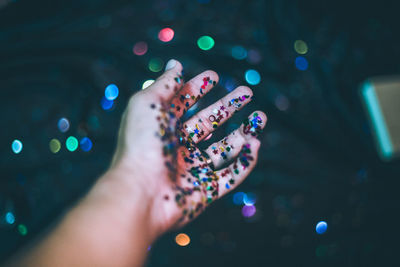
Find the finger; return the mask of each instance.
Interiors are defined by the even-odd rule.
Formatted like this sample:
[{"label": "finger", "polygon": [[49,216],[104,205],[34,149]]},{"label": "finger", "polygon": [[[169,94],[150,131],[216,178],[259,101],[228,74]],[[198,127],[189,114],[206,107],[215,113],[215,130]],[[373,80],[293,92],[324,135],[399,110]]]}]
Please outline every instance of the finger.
[{"label": "finger", "polygon": [[226,121],[237,111],[249,102],[250,102],[253,94],[251,89],[245,86],[240,86],[230,93],[215,103],[199,112],[182,125],[187,137],[192,139],[196,143],[203,139],[207,136],[213,131],[220,125]]},{"label": "finger", "polygon": [[231,133],[223,139],[210,145],[205,151],[209,156],[213,164],[216,169],[220,168],[224,163],[229,161],[237,157],[240,152],[243,145],[247,143],[251,138],[255,138],[259,133],[261,133],[266,124],[267,118],[265,114],[261,111],[256,111],[251,114],[241,125],[240,127]]},{"label": "finger", "polygon": [[260,141],[255,138],[251,138],[241,149],[239,155],[232,164],[227,167],[216,172],[216,173],[219,178],[219,197],[223,196],[228,192],[232,190],[244,181],[244,180],[251,172],[254,168],[256,164],[258,155],[258,151],[260,147]]},{"label": "finger", "polygon": [[183,78],[181,73],[183,68],[180,62],[176,60],[172,59],[168,61],[166,66],[166,70],[152,85],[145,89],[145,92],[148,93],[154,94],[158,97],[163,101],[169,101],[182,87],[184,83]]},{"label": "finger", "polygon": [[202,97],[212,89],[218,82],[219,78],[217,73],[213,71],[205,71],[187,82],[183,87],[176,95],[172,100],[171,107],[175,110],[175,114],[176,114],[178,118],[180,117]]}]

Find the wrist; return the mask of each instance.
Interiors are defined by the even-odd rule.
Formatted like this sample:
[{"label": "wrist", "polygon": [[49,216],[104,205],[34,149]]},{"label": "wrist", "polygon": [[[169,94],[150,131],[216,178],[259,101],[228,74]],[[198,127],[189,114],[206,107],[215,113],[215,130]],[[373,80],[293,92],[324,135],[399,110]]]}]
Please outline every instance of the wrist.
[{"label": "wrist", "polygon": [[121,231],[128,231],[134,227],[140,229],[140,233],[146,240],[150,244],[157,238],[159,234],[151,223],[151,212],[153,205],[153,198],[149,191],[141,183],[141,179],[130,169],[125,169],[122,167],[113,167],[104,174],[96,183],[88,195],[88,200],[96,205],[101,205],[100,209],[101,209],[106,213],[111,213],[120,218],[119,223],[120,223],[119,227]]}]

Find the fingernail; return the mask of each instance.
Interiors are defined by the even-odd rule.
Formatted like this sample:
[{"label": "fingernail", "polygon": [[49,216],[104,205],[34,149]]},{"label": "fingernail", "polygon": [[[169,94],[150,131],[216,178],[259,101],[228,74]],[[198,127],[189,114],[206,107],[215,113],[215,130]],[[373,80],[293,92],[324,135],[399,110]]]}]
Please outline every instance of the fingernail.
[{"label": "fingernail", "polygon": [[177,62],[176,60],[172,59],[170,59],[167,64],[165,70],[166,71],[167,71],[175,67]]}]

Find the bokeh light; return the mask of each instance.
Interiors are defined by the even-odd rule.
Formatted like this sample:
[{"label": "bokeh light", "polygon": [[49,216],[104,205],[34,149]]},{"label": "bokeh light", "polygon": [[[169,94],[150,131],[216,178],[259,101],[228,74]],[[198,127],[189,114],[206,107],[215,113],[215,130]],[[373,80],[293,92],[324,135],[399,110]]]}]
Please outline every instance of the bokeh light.
[{"label": "bokeh light", "polygon": [[236,192],[233,196],[233,203],[236,205],[242,205],[243,203],[243,201],[245,194],[244,192]]},{"label": "bokeh light", "polygon": [[87,152],[91,150],[93,145],[92,141],[87,137],[83,137],[80,142],[80,146],[83,151]]},{"label": "bokeh light", "polygon": [[118,96],[119,95],[119,91],[118,87],[114,84],[111,84],[107,86],[105,90],[105,98],[110,101],[111,101],[115,100]]},{"label": "bokeh light", "polygon": [[11,146],[12,150],[15,154],[17,154],[21,152],[23,148],[23,145],[21,141],[17,139],[13,141]]},{"label": "bokeh light", "polygon": [[148,66],[150,71],[154,72],[158,72],[162,70],[163,68],[164,63],[162,59],[158,58],[153,58],[149,61],[149,65]]},{"label": "bokeh light", "polygon": [[275,102],[275,106],[281,111],[285,111],[289,109],[290,103],[289,99],[285,96],[281,94],[279,94],[275,99],[274,104]]},{"label": "bokeh light", "polygon": [[11,212],[7,212],[5,216],[5,219],[8,224],[14,224],[15,220],[15,217],[13,213]]},{"label": "bokeh light", "polygon": [[306,60],[307,59],[301,56],[297,56],[295,60],[295,64],[296,68],[303,71],[307,70],[308,66],[308,61]]},{"label": "bokeh light", "polygon": [[247,218],[254,216],[256,212],[256,207],[254,205],[250,205],[248,206],[246,205],[242,207],[242,215]]},{"label": "bokeh light", "polygon": [[261,80],[261,76],[260,75],[257,71],[253,69],[250,69],[245,72],[245,78],[246,82],[250,84],[251,85],[255,85],[259,84]]},{"label": "bokeh light", "polygon": [[163,42],[168,42],[172,40],[174,36],[174,31],[170,28],[165,28],[161,30],[160,31],[158,34],[158,38]]},{"label": "bokeh light", "polygon": [[176,243],[180,246],[187,246],[190,242],[190,238],[187,234],[183,233],[179,233],[181,234],[178,234],[175,238]]},{"label": "bokeh light", "polygon": [[133,53],[136,55],[141,56],[146,54],[148,50],[148,46],[146,42],[140,41],[142,42],[138,42],[134,45],[133,49]]},{"label": "bokeh light", "polygon": [[108,110],[112,108],[114,103],[114,101],[111,101],[107,99],[104,97],[102,97],[101,102],[100,101],[101,106],[104,110]]},{"label": "bokeh light", "polygon": [[56,153],[60,151],[61,147],[61,144],[59,140],[57,139],[52,139],[51,141],[50,139],[49,146],[50,150],[52,153]]},{"label": "bokeh light", "polygon": [[19,224],[17,228],[19,233],[23,236],[27,235],[28,231],[27,227],[23,224]]},{"label": "bokeh light", "polygon": [[243,197],[243,203],[247,206],[251,206],[255,204],[256,202],[256,195],[253,193],[246,193]]},{"label": "bokeh light", "polygon": [[320,234],[324,234],[326,232],[328,225],[325,221],[321,221],[317,223],[316,228],[315,228],[317,233]]},{"label": "bokeh light", "polygon": [[261,62],[262,58],[262,57],[259,51],[254,49],[250,49],[248,52],[247,57],[247,61],[251,64],[257,64]]},{"label": "bokeh light", "polygon": [[306,43],[302,40],[296,40],[294,43],[294,49],[298,54],[302,54],[302,55],[307,53],[308,51],[308,47]]},{"label": "bokeh light", "polygon": [[73,136],[71,136],[67,138],[66,143],[66,147],[69,151],[73,152],[74,151],[78,148],[78,140]]},{"label": "bokeh light", "polygon": [[143,89],[145,89],[151,85],[156,81],[152,79],[148,79],[150,80],[147,80],[143,83],[142,88]]},{"label": "bokeh light", "polygon": [[213,38],[209,36],[203,36],[199,38],[197,42],[199,48],[203,50],[208,50],[212,49],[215,44],[215,42]]},{"label": "bokeh light", "polygon": [[64,118],[59,119],[58,124],[57,123],[59,130],[63,133],[64,133],[68,131],[70,127],[70,123],[68,119],[63,117]]},{"label": "bokeh light", "polygon": [[231,53],[232,57],[238,60],[242,60],[246,58],[247,56],[247,51],[244,47],[240,46],[235,46],[231,49]]}]

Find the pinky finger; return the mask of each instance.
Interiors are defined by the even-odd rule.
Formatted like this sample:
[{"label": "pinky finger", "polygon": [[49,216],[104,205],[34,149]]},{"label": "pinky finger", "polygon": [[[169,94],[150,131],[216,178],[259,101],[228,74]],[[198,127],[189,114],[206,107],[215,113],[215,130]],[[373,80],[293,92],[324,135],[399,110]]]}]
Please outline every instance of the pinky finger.
[{"label": "pinky finger", "polygon": [[219,178],[219,197],[221,197],[235,188],[241,183],[245,180],[245,179],[251,172],[254,168],[257,162],[258,155],[258,151],[260,147],[260,142],[257,138],[252,138],[243,146],[238,156],[232,164],[225,168],[220,170],[216,171],[216,173]]}]

